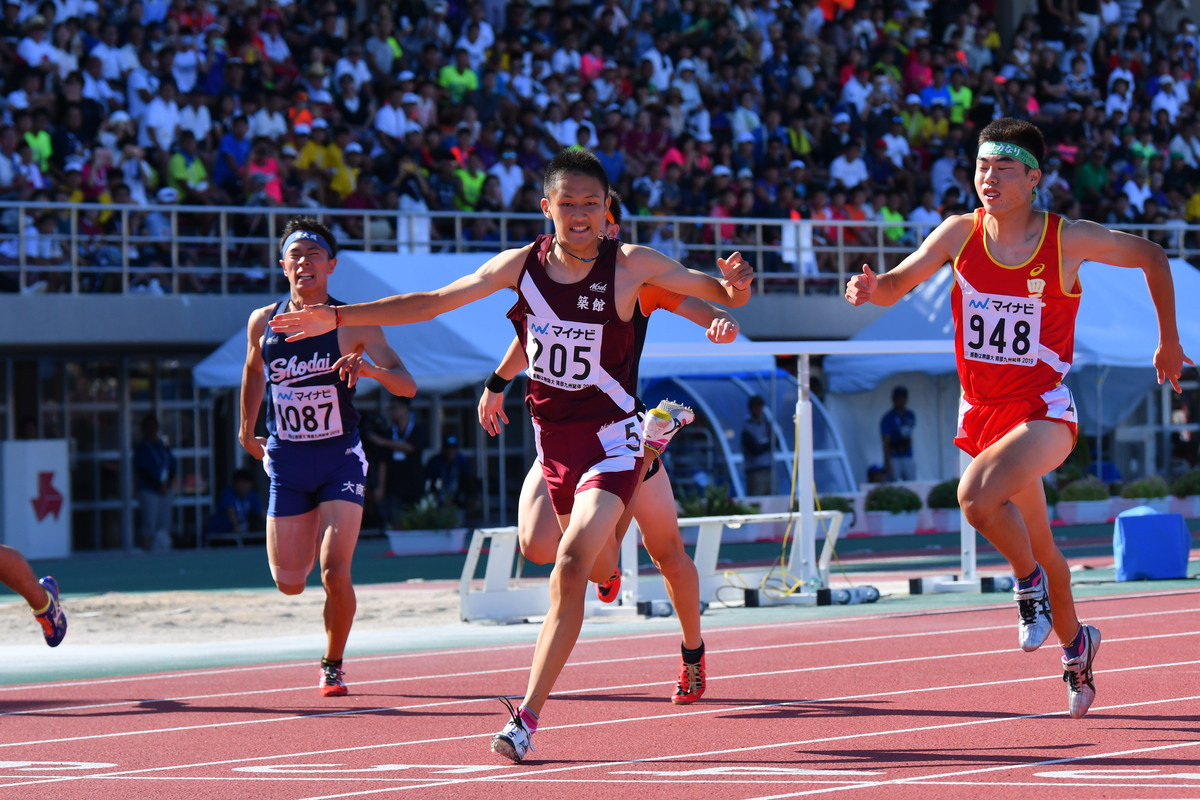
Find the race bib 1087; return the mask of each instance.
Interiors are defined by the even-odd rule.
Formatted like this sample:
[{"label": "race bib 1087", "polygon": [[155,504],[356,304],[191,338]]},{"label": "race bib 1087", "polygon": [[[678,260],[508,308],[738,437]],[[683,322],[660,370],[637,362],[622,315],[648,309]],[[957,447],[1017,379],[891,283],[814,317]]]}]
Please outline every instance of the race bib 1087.
[{"label": "race bib 1087", "polygon": [[1034,366],[1038,363],[1042,302],[1039,298],[963,293],[962,331],[964,359],[1018,366]]},{"label": "race bib 1087", "polygon": [[299,387],[271,384],[273,406],[275,411],[276,433],[277,438],[284,441],[309,441],[333,438],[343,434],[337,386],[327,385]]},{"label": "race bib 1087", "polygon": [[600,356],[603,338],[603,324],[575,322],[531,315],[527,316],[526,353],[529,365],[528,376],[544,384],[568,391],[578,391],[595,385],[600,379]]}]

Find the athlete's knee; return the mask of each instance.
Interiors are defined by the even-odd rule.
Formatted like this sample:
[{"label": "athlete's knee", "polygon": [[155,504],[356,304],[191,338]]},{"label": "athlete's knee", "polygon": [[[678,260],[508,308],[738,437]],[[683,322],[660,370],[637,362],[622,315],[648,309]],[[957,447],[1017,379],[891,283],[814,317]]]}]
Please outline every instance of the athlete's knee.
[{"label": "athlete's knee", "polygon": [[310,569],[284,569],[272,564],[270,567],[273,579],[280,592],[287,595],[299,595],[304,591],[307,578]]},{"label": "athlete's knee", "polygon": [[657,570],[669,581],[674,577],[683,576],[688,572],[695,573],[694,563],[681,548],[670,548],[664,551],[649,553],[652,561]]},{"label": "athlete's knee", "polygon": [[321,572],[322,583],[327,592],[331,592],[343,590],[353,585],[350,572],[346,570],[331,568],[324,568]]},{"label": "athlete's knee", "polygon": [[557,555],[557,547],[549,547],[542,543],[535,541],[526,542],[522,540],[520,547],[523,556],[526,560],[536,564],[543,565],[553,563]]},{"label": "athlete's knee", "polygon": [[585,564],[582,560],[571,552],[559,554],[555,560],[552,577],[560,586],[570,586],[586,584],[591,569],[590,565]]}]

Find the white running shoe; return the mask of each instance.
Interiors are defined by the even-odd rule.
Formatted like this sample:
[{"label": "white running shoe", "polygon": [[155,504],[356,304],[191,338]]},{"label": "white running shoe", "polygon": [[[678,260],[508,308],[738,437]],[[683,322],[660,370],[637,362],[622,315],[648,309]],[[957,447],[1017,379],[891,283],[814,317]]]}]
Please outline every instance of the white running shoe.
[{"label": "white running shoe", "polygon": [[1048,584],[1046,576],[1039,566],[1039,579],[1036,584],[1028,588],[1015,588],[1014,597],[1018,605],[1019,615],[1019,640],[1021,649],[1028,652],[1036,651],[1048,637],[1052,629],[1052,617],[1048,594]]},{"label": "white running shoe", "polygon": [[695,420],[695,412],[690,408],[670,400],[663,400],[654,408],[649,410],[645,416],[643,424],[643,445],[657,456],[661,456],[673,436],[684,426]]},{"label": "white running shoe", "polygon": [[491,749],[496,753],[516,763],[521,763],[527,753],[535,750],[531,739],[532,735],[525,726],[516,710],[507,698],[499,698],[507,707],[511,716],[510,720],[501,731],[493,736],[491,742]]},{"label": "white running shoe", "polygon": [[1063,680],[1068,684],[1068,704],[1070,716],[1076,720],[1085,716],[1095,698],[1095,689],[1091,666],[1101,643],[1101,633],[1096,627],[1086,624],[1081,626],[1084,643],[1080,657],[1069,659],[1065,654],[1062,659],[1064,671]]}]

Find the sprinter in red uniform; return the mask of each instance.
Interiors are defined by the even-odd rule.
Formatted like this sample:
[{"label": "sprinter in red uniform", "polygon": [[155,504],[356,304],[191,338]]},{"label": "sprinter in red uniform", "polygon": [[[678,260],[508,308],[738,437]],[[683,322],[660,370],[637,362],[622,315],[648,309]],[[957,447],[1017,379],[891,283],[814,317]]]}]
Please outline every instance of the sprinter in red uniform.
[{"label": "sprinter in red uniform", "polygon": [[967,520],[1001,552],[1018,578],[1019,639],[1022,650],[1035,651],[1053,630],[1060,640],[1070,716],[1084,717],[1096,696],[1091,667],[1101,640],[1099,629],[1079,622],[1072,597],[1068,567],[1051,534],[1041,476],[1058,467],[1073,449],[1077,434],[1075,405],[1062,380],[1071,365],[1075,320],[1081,292],[1080,267],[1084,261],[1143,270],[1156,313],[1160,340],[1152,360],[1160,383],[1168,379],[1178,393],[1182,365],[1193,363],[1183,352],[1177,331],[1173,280],[1163,248],[1141,237],[1114,231],[1089,221],[1072,221],[1031,208],[1046,144],[1041,131],[1028,122],[1003,117],[980,131],[974,183],[983,208],[947,219],[897,268],[878,276],[867,265],[847,283],[846,299],[853,304],[891,305],[949,261],[954,266],[953,311],[958,372],[963,389],[956,444],[975,458],[960,480],[959,499]]},{"label": "sprinter in red uniform", "polygon": [[539,635],[524,700],[492,742],[492,750],[518,763],[527,754],[541,709],[572,650],[582,624],[588,580],[606,581],[611,575],[591,576],[598,555],[613,534],[640,474],[641,427],[635,414],[633,310],[642,287],[649,284],[724,305],[741,306],[748,300],[754,272],[737,252],[718,261],[722,279],[692,270],[653,249],[602,239],[609,202],[607,175],[598,159],[586,150],[566,150],[550,161],[545,174],[542,212],[554,223],[554,233],[496,255],[475,272],[435,291],[399,295],[360,305],[314,307],[274,316],[270,326],[291,340],[324,333],[340,325],[400,324],[425,320],[506,288],[518,290],[517,303],[509,313],[526,352],[530,378],[526,402],[534,422],[539,457],[563,534],[550,580],[551,606]]}]

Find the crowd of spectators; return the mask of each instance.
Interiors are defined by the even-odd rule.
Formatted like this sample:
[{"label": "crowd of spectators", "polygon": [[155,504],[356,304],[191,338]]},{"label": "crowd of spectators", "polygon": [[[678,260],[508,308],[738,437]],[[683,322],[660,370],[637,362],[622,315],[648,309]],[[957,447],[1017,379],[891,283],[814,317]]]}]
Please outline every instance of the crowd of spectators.
[{"label": "crowd of spectators", "polygon": [[[699,245],[749,241],[760,234],[747,219],[870,220],[921,225],[881,228],[890,245],[909,245],[946,215],[973,208],[972,165],[975,131],[999,115],[1039,122],[1051,143],[1038,202],[1046,209],[1105,222],[1181,225],[1200,219],[1197,29],[1182,0],[1040,0],[1003,36],[991,0],[583,0],[405,0],[355,6],[328,0],[4,0],[0,28],[3,122],[0,132],[0,199],[139,204],[147,209],[128,220],[155,241],[125,252],[106,244],[80,255],[99,267],[126,259],[143,266],[173,266],[161,205],[484,211],[461,228],[435,221],[429,236],[497,242],[497,213],[537,211],[543,166],[562,147],[582,146],[596,151],[632,216],[712,216],[730,220],[688,233]],[[60,260],[62,216],[49,210],[31,218],[22,255],[34,266]],[[338,219],[347,239],[397,237],[388,220]],[[17,258],[12,208],[0,213],[0,263]],[[126,216],[84,214],[83,231],[104,237]],[[185,222],[203,234],[215,224],[215,216],[190,209]],[[870,229],[845,232],[849,245],[874,246]],[[506,231],[511,242],[541,230],[533,221]],[[238,224],[261,232],[262,217],[246,216]],[[816,227],[817,244],[833,231]]]}]

